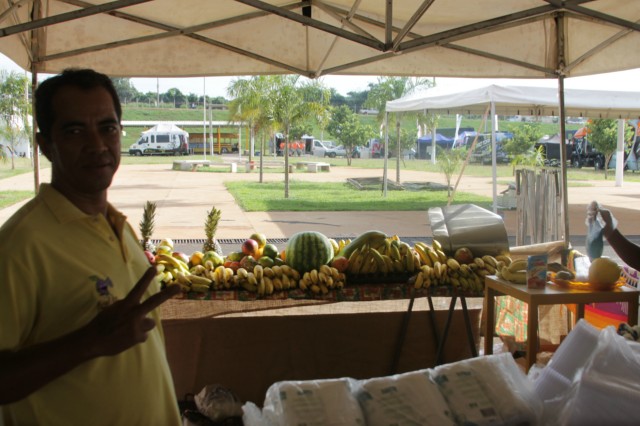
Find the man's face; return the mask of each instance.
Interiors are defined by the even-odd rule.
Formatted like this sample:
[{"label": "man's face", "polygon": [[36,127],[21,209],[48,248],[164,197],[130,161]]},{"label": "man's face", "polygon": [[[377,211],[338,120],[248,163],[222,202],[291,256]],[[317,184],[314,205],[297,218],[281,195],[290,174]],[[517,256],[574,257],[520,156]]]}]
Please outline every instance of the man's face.
[{"label": "man's face", "polygon": [[121,129],[111,96],[107,90],[101,87],[84,90],[71,86],[58,91],[53,99],[55,118],[49,141],[44,141],[39,134],[40,147],[52,163],[52,182],[58,190],[68,195],[73,194],[84,197],[91,197],[103,192],[108,188],[119,165],[121,142]]}]

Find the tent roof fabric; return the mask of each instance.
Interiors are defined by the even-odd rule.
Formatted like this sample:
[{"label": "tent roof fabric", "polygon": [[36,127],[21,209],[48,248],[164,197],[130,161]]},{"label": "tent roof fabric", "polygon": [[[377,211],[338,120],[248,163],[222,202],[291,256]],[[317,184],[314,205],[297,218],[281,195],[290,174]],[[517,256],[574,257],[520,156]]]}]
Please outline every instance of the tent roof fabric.
[{"label": "tent roof fabric", "polygon": [[148,130],[142,132],[142,136],[143,135],[154,133],[175,133],[188,135],[189,133],[180,128],[176,125],[171,123],[161,123],[155,125]]},{"label": "tent roof fabric", "polygon": [[115,77],[229,76],[267,74],[298,74],[313,78],[328,74],[518,78],[555,78],[561,75],[569,77],[640,68],[640,55],[634,54],[640,44],[640,1],[630,0],[517,0],[457,0],[435,1],[413,0],[322,0],[304,1],[282,0],[181,0],[178,7],[175,0],[39,0],[35,1],[5,1],[0,3],[0,51],[26,70],[38,73],[56,73],[68,67],[90,67]]},{"label": "tent roof fabric", "polygon": [[[493,101],[498,115],[560,116],[559,96],[558,89],[547,87],[493,85],[462,91],[440,91],[435,89],[417,93],[386,103],[386,112],[417,111],[425,111],[429,113],[468,114],[483,114]],[[591,90],[565,89],[565,115],[576,117],[605,118],[637,118],[640,114],[640,92],[601,91]]]}]

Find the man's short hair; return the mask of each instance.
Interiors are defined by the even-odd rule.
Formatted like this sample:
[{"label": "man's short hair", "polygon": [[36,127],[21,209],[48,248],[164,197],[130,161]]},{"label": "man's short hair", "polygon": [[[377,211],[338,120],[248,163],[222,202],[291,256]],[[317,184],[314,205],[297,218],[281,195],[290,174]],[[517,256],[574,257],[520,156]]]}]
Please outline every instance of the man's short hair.
[{"label": "man's short hair", "polygon": [[118,95],[111,79],[106,75],[95,71],[91,69],[76,69],[70,68],[57,75],[51,77],[39,84],[35,93],[35,116],[40,133],[47,139],[50,135],[55,118],[55,112],[53,109],[53,99],[55,95],[62,87],[71,86],[86,90],[98,87],[103,87],[108,91],[112,98],[117,116],[121,122],[122,112],[120,101]]}]

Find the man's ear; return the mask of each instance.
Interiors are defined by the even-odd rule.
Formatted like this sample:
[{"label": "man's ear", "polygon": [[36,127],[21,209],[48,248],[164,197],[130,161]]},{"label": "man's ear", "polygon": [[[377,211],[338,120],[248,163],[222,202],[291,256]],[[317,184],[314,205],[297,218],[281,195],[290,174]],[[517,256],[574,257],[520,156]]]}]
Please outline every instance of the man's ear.
[{"label": "man's ear", "polygon": [[45,137],[42,133],[38,132],[37,134],[36,132],[36,141],[38,145],[40,150],[45,156],[51,162],[50,143],[49,139]]}]

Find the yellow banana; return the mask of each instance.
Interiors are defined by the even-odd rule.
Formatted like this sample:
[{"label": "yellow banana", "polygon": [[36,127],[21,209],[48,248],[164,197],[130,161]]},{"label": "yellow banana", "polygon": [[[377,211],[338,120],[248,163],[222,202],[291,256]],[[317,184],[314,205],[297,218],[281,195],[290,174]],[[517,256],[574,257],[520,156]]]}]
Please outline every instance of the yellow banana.
[{"label": "yellow banana", "polygon": [[448,258],[444,251],[440,250],[437,250],[435,251],[438,257],[438,259],[441,263],[446,264]]},{"label": "yellow banana", "polygon": [[270,279],[266,278],[264,281],[265,290],[265,294],[268,295],[269,295],[273,294],[274,290],[274,286],[272,281]]},{"label": "yellow banana", "polygon": [[168,264],[172,265],[176,268],[178,268],[184,272],[189,272],[189,269],[187,264],[179,259],[176,258],[172,256],[163,254],[159,254],[158,256],[157,254],[157,262],[159,261],[168,263]]},{"label": "yellow banana", "polygon": [[397,245],[392,245],[390,251],[390,255],[393,260],[401,260],[402,257],[398,247]]},{"label": "yellow banana", "polygon": [[282,282],[282,286],[283,290],[289,290],[291,287],[291,282],[288,276],[284,274],[280,277],[280,279]]},{"label": "yellow banana", "polygon": [[525,259],[520,259],[512,262],[507,268],[509,272],[517,272],[522,270],[526,270],[527,266],[527,260]]},{"label": "yellow banana", "polygon": [[495,258],[493,256],[489,255],[483,255],[482,258],[483,262],[484,260],[485,265],[488,264],[494,268],[497,266],[497,262]]},{"label": "yellow banana", "polygon": [[434,250],[442,250],[442,245],[438,240],[434,239],[432,241],[432,246]]},{"label": "yellow banana", "polygon": [[318,275],[318,271],[314,269],[315,270],[311,270],[309,274],[310,274],[311,281],[313,284],[317,285],[319,281]]},{"label": "yellow banana", "polygon": [[323,273],[328,276],[331,276],[332,274],[331,267],[327,265],[321,265],[319,271]]},{"label": "yellow banana", "polygon": [[422,264],[426,264],[432,266],[433,263],[426,250],[423,245],[417,243],[415,244],[414,245],[414,250],[419,254],[420,258]]},{"label": "yellow banana", "polygon": [[394,268],[393,261],[390,256],[386,255],[383,255],[383,259],[384,259],[386,265],[385,270],[388,272],[393,272],[394,270]]},{"label": "yellow banana", "polygon": [[353,240],[339,251],[337,255],[342,256],[349,258],[355,249],[360,248],[366,244],[373,247],[378,247],[382,244],[384,244],[384,241],[387,237],[385,233],[380,231],[375,230],[371,230],[363,233]]},{"label": "yellow banana", "polygon": [[377,271],[386,274],[388,271],[388,266],[382,254],[377,250],[373,248],[370,249],[372,259],[376,263],[377,267]]},{"label": "yellow banana", "polygon": [[413,273],[415,270],[415,266],[413,256],[409,249],[404,255],[403,253],[403,259],[405,267],[405,270],[410,273]]},{"label": "yellow banana", "polygon": [[193,285],[197,284],[200,285],[206,285],[207,287],[211,285],[212,281],[208,278],[202,276],[194,275],[192,275],[187,276],[187,277],[192,284]]},{"label": "yellow banana", "polygon": [[452,258],[447,258],[446,261],[447,266],[452,270],[454,271],[458,271],[459,270],[461,266],[459,262],[456,259]]},{"label": "yellow banana", "polygon": [[500,261],[504,262],[505,265],[508,266],[512,263],[512,259],[507,255],[499,255],[495,256],[496,261]]},{"label": "yellow banana", "polygon": [[422,288],[424,281],[424,276],[422,271],[420,271],[416,276],[415,282],[414,283],[414,287],[415,289],[419,289]]},{"label": "yellow banana", "polygon": [[191,285],[191,291],[202,293],[207,293],[210,289],[208,285],[202,284],[195,284],[195,283]]},{"label": "yellow banana", "polygon": [[427,247],[426,252],[429,257],[431,261],[431,265],[429,266],[433,266],[437,260],[438,262],[439,260],[439,259],[438,255],[434,249],[428,248]]}]

